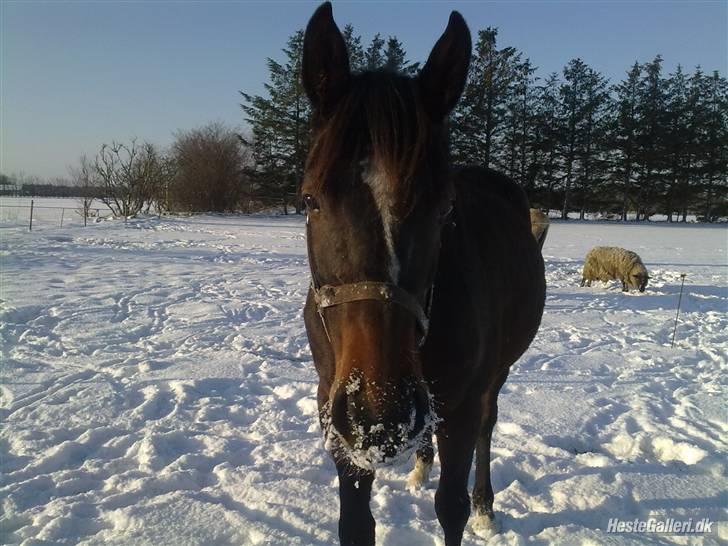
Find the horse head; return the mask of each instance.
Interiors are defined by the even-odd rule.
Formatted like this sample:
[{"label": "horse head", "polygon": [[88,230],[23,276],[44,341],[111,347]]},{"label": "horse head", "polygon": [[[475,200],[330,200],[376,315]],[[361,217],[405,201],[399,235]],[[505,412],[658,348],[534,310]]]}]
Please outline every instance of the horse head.
[{"label": "horse head", "polygon": [[315,305],[317,313],[307,324],[310,339],[317,336],[328,344],[329,364],[318,367],[327,403],[324,419],[331,434],[353,462],[362,467],[385,461],[415,446],[432,421],[430,398],[422,374],[418,350],[427,337],[429,308],[437,271],[441,233],[452,211],[454,192],[448,172],[449,164],[446,119],[464,89],[471,52],[470,34],[463,18],[456,11],[416,78],[384,71],[352,73],[344,40],[333,19],[331,5],[326,2],[314,13],[305,32],[302,71],[303,85],[313,107],[311,144],[302,189],[307,215],[307,243],[313,282],[309,305]]}]

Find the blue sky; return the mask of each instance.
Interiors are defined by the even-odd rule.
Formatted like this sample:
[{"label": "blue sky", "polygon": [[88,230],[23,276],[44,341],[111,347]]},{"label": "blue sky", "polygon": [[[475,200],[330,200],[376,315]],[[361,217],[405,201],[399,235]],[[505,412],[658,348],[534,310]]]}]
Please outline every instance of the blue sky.
[{"label": "blue sky", "polygon": [[[279,57],[288,36],[304,25],[319,2],[296,1],[260,2],[89,1],[15,2],[0,0],[0,173],[23,172],[44,177],[64,176],[82,153],[93,155],[102,143],[134,137],[168,146],[174,131],[217,121],[243,128],[238,89],[260,94],[266,76],[265,57]],[[699,63],[706,71],[727,72],[728,1],[588,1],[534,0],[530,1],[400,1],[334,2],[334,15],[340,27],[351,22],[366,42],[377,32],[400,37],[412,61],[423,61],[446,24],[451,9],[462,12],[473,33],[487,26],[499,27],[499,44],[515,46],[540,67],[539,74],[560,70],[569,59],[579,57],[614,81],[636,60],[644,62],[661,52],[668,72],[680,63],[690,70]]]}]

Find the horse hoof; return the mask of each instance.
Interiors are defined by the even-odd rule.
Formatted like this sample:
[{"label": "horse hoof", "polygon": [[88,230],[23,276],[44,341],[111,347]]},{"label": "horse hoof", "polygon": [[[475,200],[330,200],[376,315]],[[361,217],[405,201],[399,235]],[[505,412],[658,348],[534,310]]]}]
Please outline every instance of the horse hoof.
[{"label": "horse hoof", "polygon": [[432,463],[425,463],[418,459],[417,459],[413,470],[409,474],[406,481],[407,489],[411,491],[415,491],[421,489],[423,486],[429,479],[430,472],[432,468]]},{"label": "horse hoof", "polygon": [[500,529],[498,524],[492,512],[488,513],[481,513],[477,512],[470,518],[471,527],[474,534],[480,538],[489,539],[499,533]]}]

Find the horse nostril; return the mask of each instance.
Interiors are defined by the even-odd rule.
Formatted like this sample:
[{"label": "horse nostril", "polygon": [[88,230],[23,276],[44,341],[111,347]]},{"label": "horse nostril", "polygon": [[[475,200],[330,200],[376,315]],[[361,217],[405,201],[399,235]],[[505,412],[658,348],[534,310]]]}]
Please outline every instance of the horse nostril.
[{"label": "horse nostril", "polygon": [[349,430],[348,407],[348,402],[346,390],[340,387],[335,394],[331,402],[331,421],[334,428],[343,436],[347,437]]}]

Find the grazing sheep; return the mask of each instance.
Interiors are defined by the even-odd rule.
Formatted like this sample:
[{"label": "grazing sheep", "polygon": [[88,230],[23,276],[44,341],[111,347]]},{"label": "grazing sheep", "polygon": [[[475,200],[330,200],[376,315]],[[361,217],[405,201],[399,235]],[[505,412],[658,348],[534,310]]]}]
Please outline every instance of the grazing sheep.
[{"label": "grazing sheep", "polygon": [[538,209],[531,208],[530,211],[531,227],[532,233],[539,245],[541,250],[547,235],[550,223],[548,217],[545,213]]},{"label": "grazing sheep", "polygon": [[614,280],[621,280],[623,292],[633,288],[644,292],[649,277],[646,269],[639,256],[634,252],[618,247],[595,247],[586,255],[583,271],[581,286],[591,286],[592,280],[599,280],[603,282]]}]

